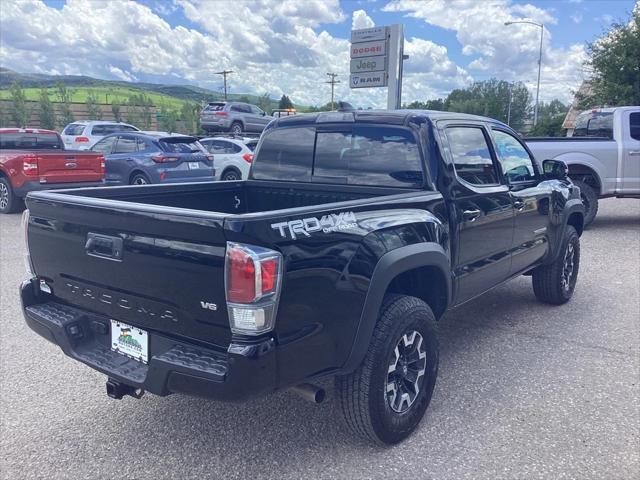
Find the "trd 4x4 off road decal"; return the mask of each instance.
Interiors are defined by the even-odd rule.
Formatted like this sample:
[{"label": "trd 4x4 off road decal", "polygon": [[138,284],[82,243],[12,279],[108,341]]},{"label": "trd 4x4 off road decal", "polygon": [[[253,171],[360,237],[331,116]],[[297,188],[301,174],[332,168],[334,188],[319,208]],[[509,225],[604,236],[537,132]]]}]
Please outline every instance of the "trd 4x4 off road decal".
[{"label": "trd 4x4 off road decal", "polygon": [[322,216],[321,218],[311,217],[286,222],[282,222],[271,224],[271,228],[278,231],[283,238],[287,238],[287,234],[294,240],[298,238],[298,235],[303,235],[309,237],[311,233],[321,231],[324,233],[329,233],[357,227],[356,219],[354,212],[341,212],[336,214],[330,214]]}]

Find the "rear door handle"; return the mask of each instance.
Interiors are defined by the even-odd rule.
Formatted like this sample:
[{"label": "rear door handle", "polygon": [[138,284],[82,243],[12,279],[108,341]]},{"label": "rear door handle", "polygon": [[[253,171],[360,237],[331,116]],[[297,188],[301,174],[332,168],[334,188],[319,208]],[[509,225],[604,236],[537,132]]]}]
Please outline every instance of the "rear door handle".
[{"label": "rear door handle", "polygon": [[481,215],[481,211],[479,209],[475,209],[473,210],[467,210],[463,211],[463,219],[466,221],[474,221]]},{"label": "rear door handle", "polygon": [[525,202],[521,200],[515,200],[513,204],[514,206],[517,210],[521,210],[524,208],[525,204]]},{"label": "rear door handle", "polygon": [[635,150],[633,151],[629,151],[629,155],[633,156],[638,155],[640,155],[640,150]]}]

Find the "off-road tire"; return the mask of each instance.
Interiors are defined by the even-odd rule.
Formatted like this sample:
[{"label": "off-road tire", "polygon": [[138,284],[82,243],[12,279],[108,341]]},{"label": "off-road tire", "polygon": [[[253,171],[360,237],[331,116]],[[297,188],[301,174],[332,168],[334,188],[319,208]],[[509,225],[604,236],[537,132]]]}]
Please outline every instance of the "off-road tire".
[{"label": "off-road tire", "polygon": [[[337,376],[335,380],[336,393],[346,424],[353,433],[376,444],[392,444],[400,442],[413,432],[423,417],[432,397],[438,369],[439,351],[435,316],[429,306],[423,301],[415,297],[396,295],[387,295],[384,300],[372,337],[368,350],[362,363],[353,373],[343,376]],[[416,331],[422,338],[426,355],[426,362],[419,391],[406,411],[399,413],[393,410],[387,392],[390,364],[393,358],[397,358],[394,350],[405,334]]]},{"label": "off-road tire", "polygon": [[[545,303],[557,305],[563,304],[569,301],[573,294],[577,280],[580,260],[580,246],[579,237],[575,229],[572,225],[567,225],[563,237],[559,254],[553,263],[541,266],[533,270],[532,275],[532,280],[534,292],[537,299]],[[571,247],[573,256],[570,276],[567,281],[567,256]]]},{"label": "off-road tire", "polygon": [[22,211],[25,207],[23,199],[16,195],[8,179],[4,177],[0,177],[0,213],[3,214],[14,213]]},{"label": "off-road tire", "polygon": [[580,180],[572,180],[573,183],[580,188],[581,196],[582,201],[585,207],[584,222],[584,226],[585,228],[592,223],[596,216],[598,211],[598,195],[593,187]]}]

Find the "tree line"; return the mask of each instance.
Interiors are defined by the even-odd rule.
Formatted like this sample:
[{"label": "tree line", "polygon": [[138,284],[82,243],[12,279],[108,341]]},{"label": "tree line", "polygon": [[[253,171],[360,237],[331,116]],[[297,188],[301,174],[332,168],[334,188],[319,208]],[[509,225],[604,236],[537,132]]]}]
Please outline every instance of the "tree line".
[{"label": "tree line", "polygon": [[[201,106],[194,102],[184,102],[179,109],[171,109],[163,106],[155,113],[153,100],[145,93],[131,94],[123,101],[114,99],[110,104],[101,103],[98,98],[96,92],[89,90],[85,102],[88,118],[92,120],[102,120],[104,116],[104,105],[110,105],[111,116],[115,121],[130,123],[144,130],[152,127],[154,113],[155,114],[159,128],[170,132],[191,133],[195,132],[199,129],[198,120]],[[41,88],[38,95],[37,105],[40,127],[44,129],[61,129],[76,120],[72,107],[72,92],[63,82],[57,82],[52,92],[46,87]],[[19,126],[27,126],[31,118],[30,103],[27,99],[19,80],[15,80],[9,90],[10,105],[8,111],[12,123]],[[56,101],[58,108],[54,108],[53,97]]]}]

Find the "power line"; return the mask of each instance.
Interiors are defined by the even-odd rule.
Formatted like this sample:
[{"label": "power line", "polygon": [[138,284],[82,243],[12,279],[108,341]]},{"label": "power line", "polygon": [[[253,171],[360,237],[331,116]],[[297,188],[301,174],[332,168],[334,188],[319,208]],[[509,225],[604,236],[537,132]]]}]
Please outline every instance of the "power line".
[{"label": "power line", "polygon": [[215,74],[218,74],[223,75],[224,81],[224,99],[226,102],[227,98],[227,75],[233,73],[233,71],[229,70],[224,70],[220,72],[215,72]]},{"label": "power line", "polygon": [[342,83],[340,81],[335,79],[338,75],[337,73],[327,73],[327,75],[332,79],[323,83],[331,84],[331,109],[335,111],[334,100],[334,92],[335,84],[340,83]]}]

